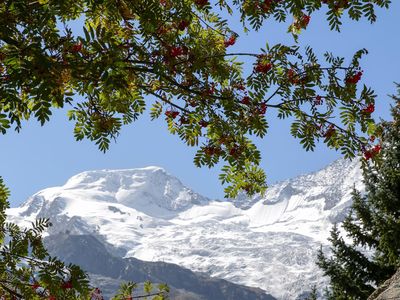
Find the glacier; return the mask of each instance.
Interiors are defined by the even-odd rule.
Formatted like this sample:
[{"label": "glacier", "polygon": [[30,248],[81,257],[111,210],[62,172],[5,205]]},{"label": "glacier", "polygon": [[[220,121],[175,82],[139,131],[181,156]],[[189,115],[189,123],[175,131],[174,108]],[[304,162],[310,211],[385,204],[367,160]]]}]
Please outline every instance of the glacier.
[{"label": "glacier", "polygon": [[27,227],[37,218],[49,218],[53,225],[45,234],[49,236],[62,233],[93,235],[98,239],[114,246],[114,255],[121,257],[132,257],[147,261],[162,261],[176,264],[195,271],[205,272],[214,277],[222,278],[239,284],[263,289],[278,299],[300,299],[313,285],[322,286],[327,282],[315,264],[316,253],[320,246],[327,248],[329,232],[333,224],[342,221],[350,206],[353,187],[363,191],[362,175],[359,162],[340,159],[325,168],[313,173],[303,175],[271,185],[264,196],[257,195],[250,198],[242,194],[236,199],[220,200],[206,198],[187,187],[178,179],[159,167],[151,167],[121,170],[103,170],[83,172],[72,177],[63,186],[47,188],[35,194],[19,207],[7,209],[8,220]]}]

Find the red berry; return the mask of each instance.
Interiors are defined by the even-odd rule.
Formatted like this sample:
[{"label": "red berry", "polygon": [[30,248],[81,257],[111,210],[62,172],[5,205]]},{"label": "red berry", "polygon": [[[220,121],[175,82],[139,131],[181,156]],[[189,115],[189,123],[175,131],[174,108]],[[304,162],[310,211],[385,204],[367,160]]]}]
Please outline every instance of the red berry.
[{"label": "red berry", "polygon": [[317,105],[321,105],[322,103],[322,97],[319,95],[318,94],[315,98],[314,104]]},{"label": "red berry", "polygon": [[206,155],[207,156],[213,156],[215,153],[215,148],[211,146],[208,146],[204,148],[204,152]]},{"label": "red berry", "polygon": [[357,84],[358,82],[361,78],[363,73],[361,72],[363,71],[360,71],[355,74],[347,77],[345,81],[347,85],[348,84]]},{"label": "red berry", "polygon": [[250,97],[246,96],[242,98],[241,103],[247,105],[248,105],[252,102],[251,101]]},{"label": "red berry", "polygon": [[178,29],[182,31],[186,29],[190,24],[191,23],[187,20],[183,20],[179,22],[177,26]]},{"label": "red berry", "polygon": [[80,42],[78,43],[73,45],[71,49],[71,52],[76,53],[81,51],[82,49],[82,43]]},{"label": "red berry", "polygon": [[32,289],[36,290],[37,289],[40,287],[39,283],[36,282],[32,284]]},{"label": "red berry", "polygon": [[265,0],[263,4],[261,6],[261,10],[262,8],[263,12],[267,13],[270,12],[271,6],[273,2],[273,0]]},{"label": "red berry", "polygon": [[182,55],[184,52],[183,48],[181,47],[172,47],[170,51],[170,56],[175,57]]},{"label": "red berry", "polygon": [[267,109],[267,107],[266,103],[261,103],[258,109],[258,114],[262,115],[266,113]]},{"label": "red berry", "polygon": [[364,157],[367,161],[368,160],[375,157],[376,155],[380,153],[381,149],[381,145],[377,145],[375,146],[371,149],[369,150],[365,150],[364,153]]},{"label": "red berry", "polygon": [[232,35],[234,36],[232,36],[227,40],[224,41],[225,48],[226,47],[228,47],[234,45],[236,41],[236,36]]},{"label": "red berry", "polygon": [[310,16],[303,13],[303,15],[299,17],[301,18],[296,18],[293,24],[292,25],[295,29],[300,30],[307,27],[309,23],[311,18]]},{"label": "red berry", "polygon": [[209,124],[210,123],[204,120],[201,120],[199,123],[200,126],[203,127],[207,127]]},{"label": "red berry", "polygon": [[295,71],[296,70],[290,69],[289,69],[287,73],[287,77],[289,82],[293,84],[298,84],[299,82],[298,76],[297,75]]},{"label": "red berry", "polygon": [[301,20],[302,24],[303,29],[304,28],[307,27],[310,21],[311,17],[308,15],[303,15]]},{"label": "red berry", "polygon": [[175,119],[179,114],[179,112],[177,111],[169,110],[168,109],[165,113],[166,116],[170,118]]},{"label": "red berry", "polygon": [[377,145],[373,148],[373,152],[376,154],[378,154],[381,150],[381,145]]},{"label": "red berry", "polygon": [[197,102],[193,100],[189,100],[188,102],[187,100],[188,105],[190,105],[192,107],[197,107],[198,105],[198,103]]},{"label": "red berry", "polygon": [[235,158],[237,158],[240,154],[242,150],[241,150],[240,146],[239,146],[236,144],[234,144],[232,148],[229,151],[229,155],[230,155]]},{"label": "red berry", "polygon": [[368,160],[372,158],[372,154],[369,150],[365,150],[367,151],[364,151],[364,157],[367,161]]},{"label": "red berry", "polygon": [[72,282],[70,281],[66,281],[68,282],[64,282],[61,287],[63,288],[61,289],[72,289],[73,287]]},{"label": "red berry", "polygon": [[209,4],[209,1],[207,0],[195,0],[195,3],[200,9]]},{"label": "red berry", "polygon": [[213,82],[204,92],[204,94],[209,95],[214,95],[215,91],[215,85]]},{"label": "red berry", "polygon": [[326,132],[324,133],[324,137],[328,138],[332,137],[335,133],[336,131],[333,125],[331,124],[328,128]]},{"label": "red berry", "polygon": [[230,149],[229,154],[232,156],[236,156],[238,149],[239,148],[235,145],[234,147]]},{"label": "red berry", "polygon": [[373,113],[375,109],[374,103],[373,105],[372,103],[370,104],[365,108],[362,111],[362,113],[369,114]]},{"label": "red berry", "polygon": [[268,62],[267,63],[265,62],[258,62],[258,63],[255,68],[255,72],[262,73],[266,73],[272,68],[272,64]]},{"label": "red berry", "polygon": [[244,91],[242,90],[245,90],[245,86],[244,85],[240,83],[240,84],[235,85],[236,89]]},{"label": "red berry", "polygon": [[179,121],[180,121],[181,126],[183,124],[189,124],[189,119],[183,116],[182,116]]}]

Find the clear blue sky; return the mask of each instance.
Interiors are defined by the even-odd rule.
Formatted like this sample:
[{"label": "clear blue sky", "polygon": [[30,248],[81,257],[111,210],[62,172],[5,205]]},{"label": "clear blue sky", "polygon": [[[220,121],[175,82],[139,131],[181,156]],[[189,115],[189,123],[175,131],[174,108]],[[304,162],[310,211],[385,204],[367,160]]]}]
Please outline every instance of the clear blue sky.
[{"label": "clear blue sky", "polygon": [[[11,132],[0,137],[0,173],[11,190],[11,206],[18,205],[31,195],[44,188],[63,184],[71,176],[84,170],[130,168],[157,165],[163,167],[196,191],[211,198],[223,198],[223,190],[218,179],[219,169],[196,168],[192,163],[194,150],[185,146],[178,138],[169,134],[163,120],[151,122],[148,116],[144,115],[139,121],[123,129],[117,143],[112,145],[110,150],[104,154],[98,151],[95,145],[88,141],[76,142],[72,135],[73,124],[67,121],[66,111],[54,111],[53,118],[43,128],[34,121],[28,122],[19,134]],[[344,22],[341,33],[330,32],[324,14],[314,15],[307,30],[300,37],[300,45],[311,45],[320,56],[327,50],[336,54],[349,57],[359,48],[367,48],[370,53],[361,61],[364,71],[363,82],[373,87],[378,95],[375,117],[388,119],[389,115],[390,98],[386,95],[395,93],[394,81],[400,82],[399,72],[400,68],[399,50],[400,44],[398,28],[400,28],[400,1],[395,1],[389,10],[380,10],[378,21],[372,25],[365,21],[357,22]],[[299,145],[298,141],[290,137],[288,124],[277,120],[273,111],[267,113],[271,126],[268,136],[259,143],[263,156],[262,166],[267,172],[269,184],[308,172],[318,170],[338,158],[340,154],[321,145],[313,152],[305,152]],[[278,25],[270,21],[261,31],[246,35],[242,34],[232,51],[245,51],[257,52],[259,48],[264,47],[266,40],[270,45],[280,42],[292,45],[293,41],[287,32],[287,24]]]}]

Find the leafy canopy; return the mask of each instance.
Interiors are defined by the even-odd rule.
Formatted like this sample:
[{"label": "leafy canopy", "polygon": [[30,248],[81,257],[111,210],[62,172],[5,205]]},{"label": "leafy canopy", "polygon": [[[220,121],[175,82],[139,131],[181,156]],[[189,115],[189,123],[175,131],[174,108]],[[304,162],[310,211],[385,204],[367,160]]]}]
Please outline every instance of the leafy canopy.
[{"label": "leafy canopy", "polygon": [[[279,45],[269,46],[256,53],[230,53],[229,48],[239,37],[220,14],[239,9],[244,29],[258,30],[266,19],[273,18],[280,22],[293,17],[289,30],[295,37],[308,26],[313,13],[323,7],[327,8],[327,19],[332,29],[339,30],[344,11],[355,21],[363,17],[375,22],[375,7],[389,7],[390,0],[318,0],[314,1],[294,0],[237,0],[229,1],[187,0],[183,1],[161,0],[71,0],[6,1],[0,3],[0,131],[4,134],[12,127],[20,131],[24,120],[35,118],[42,124],[50,120],[52,108],[70,107],[69,118],[75,122],[74,135],[78,141],[85,138],[95,141],[101,151],[107,151],[111,140],[117,137],[122,126],[134,121],[149,108],[152,118],[165,117],[170,133],[178,135],[187,145],[199,148],[193,162],[198,166],[213,166],[220,161],[225,162],[220,179],[227,184],[226,195],[232,197],[241,189],[250,194],[265,191],[265,173],[258,167],[262,155],[252,141],[252,136],[264,137],[267,132],[268,122],[265,116],[267,109],[275,109],[279,118],[292,118],[291,134],[299,140],[306,150],[312,150],[319,139],[331,148],[338,149],[347,157],[352,157],[359,151],[369,149],[368,141],[356,132],[373,134],[375,129],[371,114],[374,109],[374,93],[369,87],[356,85],[362,76],[359,61],[367,50],[359,50],[349,62],[328,52],[321,61],[309,47]],[[243,56],[253,59],[253,72],[244,75],[241,60]],[[82,36],[71,30],[72,21],[84,22]]]}]

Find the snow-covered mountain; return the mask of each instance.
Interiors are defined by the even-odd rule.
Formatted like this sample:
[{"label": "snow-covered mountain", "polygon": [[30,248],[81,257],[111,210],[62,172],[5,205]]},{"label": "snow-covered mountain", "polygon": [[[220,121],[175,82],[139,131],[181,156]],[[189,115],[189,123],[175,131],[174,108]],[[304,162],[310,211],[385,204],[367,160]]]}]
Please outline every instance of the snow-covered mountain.
[{"label": "snow-covered mountain", "polygon": [[229,201],[210,200],[194,192],[161,168],[150,167],[139,169],[90,171],[73,176],[64,186],[45,189],[32,196],[21,207],[8,210],[9,219],[25,226],[38,217],[49,217],[54,225],[49,231],[49,235],[64,232],[94,235],[99,239],[114,246],[114,255],[136,258],[149,261],[162,261],[174,263],[195,271],[199,271],[243,285],[261,288],[279,299],[295,299],[307,291],[315,284],[320,285],[324,280],[315,264],[315,254],[321,244],[325,245],[332,224],[342,220],[351,202],[351,193],[353,186],[362,190],[362,177],[358,162],[339,160],[320,171],[290,179],[271,186],[264,197],[258,196],[249,199],[242,195],[238,199]]},{"label": "snow-covered mountain", "polygon": [[170,290],[169,295],[171,299],[178,300],[266,300],[278,300],[260,289],[235,284],[226,280],[211,277],[203,273],[194,272],[174,264],[163,262],[146,262],[133,258],[125,258],[117,257],[111,254],[108,249],[113,248],[111,244],[106,246],[92,235],[73,235],[63,233],[49,236],[45,241],[46,247],[51,255],[56,256],[60,259],[68,263],[72,263],[78,265],[87,272],[93,286],[100,287],[103,292],[104,299],[111,299],[119,287],[122,282],[133,281],[139,285],[137,291],[143,290],[143,283],[148,280],[155,284],[168,282],[168,286]]}]

